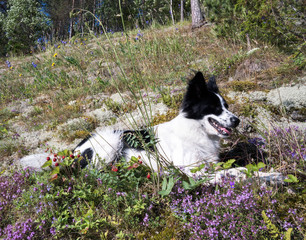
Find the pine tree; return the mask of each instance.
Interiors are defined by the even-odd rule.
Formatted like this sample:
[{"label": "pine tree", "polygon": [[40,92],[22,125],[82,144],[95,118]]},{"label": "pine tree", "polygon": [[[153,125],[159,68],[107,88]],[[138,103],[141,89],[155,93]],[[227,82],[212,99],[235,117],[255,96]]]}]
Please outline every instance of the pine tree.
[{"label": "pine tree", "polygon": [[44,14],[36,0],[8,0],[8,6],[7,15],[2,18],[3,30],[8,41],[8,46],[10,51],[17,52],[29,52],[31,47],[35,46],[36,42],[39,38],[43,37],[44,33],[48,28],[48,19]]}]

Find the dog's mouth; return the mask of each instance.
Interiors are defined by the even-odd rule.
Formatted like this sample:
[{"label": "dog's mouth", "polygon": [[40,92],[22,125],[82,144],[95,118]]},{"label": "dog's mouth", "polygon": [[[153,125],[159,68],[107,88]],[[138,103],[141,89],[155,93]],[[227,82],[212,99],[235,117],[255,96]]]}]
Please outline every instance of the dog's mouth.
[{"label": "dog's mouth", "polygon": [[227,137],[231,135],[232,131],[232,129],[230,128],[225,127],[222,125],[216,120],[212,118],[208,118],[209,123],[217,130],[219,134],[225,137]]}]

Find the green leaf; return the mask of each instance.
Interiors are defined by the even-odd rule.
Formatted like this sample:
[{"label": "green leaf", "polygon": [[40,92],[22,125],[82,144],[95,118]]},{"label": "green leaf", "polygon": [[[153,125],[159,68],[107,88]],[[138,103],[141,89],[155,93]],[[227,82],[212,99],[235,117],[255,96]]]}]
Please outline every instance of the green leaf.
[{"label": "green leaf", "polygon": [[247,167],[246,168],[250,171],[254,171],[254,165],[253,164],[249,164],[245,166]]},{"label": "green leaf", "polygon": [[172,175],[169,179],[168,183],[166,178],[164,178],[162,185],[162,191],[159,192],[160,195],[164,196],[169,195],[175,183],[178,179],[174,181],[174,179]]},{"label": "green leaf", "polygon": [[52,165],[52,161],[50,158],[50,160],[45,162],[41,167],[42,168],[50,167]]},{"label": "green leaf", "polygon": [[291,228],[289,228],[285,233],[284,235],[285,239],[286,240],[290,240],[291,238],[291,233],[293,229]]},{"label": "green leaf", "polygon": [[162,190],[166,190],[167,182],[167,178],[164,178],[162,184]]},{"label": "green leaf", "polygon": [[1,176],[5,171],[7,169],[3,169],[0,173]]},{"label": "green leaf", "polygon": [[270,234],[272,239],[279,239],[278,236],[279,238],[280,231],[278,229],[271,221],[267,216],[264,211],[263,209],[262,214],[262,216],[265,223],[268,231]]},{"label": "green leaf", "polygon": [[58,165],[57,167],[55,167],[51,173],[51,175],[58,174],[60,171],[60,169]]},{"label": "green leaf", "polygon": [[201,164],[201,165],[190,170],[191,173],[195,173],[201,170],[205,167],[205,164]]},{"label": "green leaf", "polygon": [[182,184],[184,189],[188,190],[192,188],[191,187],[189,183],[185,181],[183,181]]},{"label": "green leaf", "polygon": [[216,167],[221,166],[225,163],[223,162],[219,162],[213,166],[215,166]]},{"label": "green leaf", "polygon": [[257,165],[258,170],[265,167],[267,165],[262,162],[259,162]]},{"label": "green leaf", "polygon": [[236,161],[235,159],[231,159],[229,160],[223,164],[224,169],[228,169],[231,168],[232,164]]},{"label": "green leaf", "polygon": [[196,184],[195,180],[191,177],[189,177],[189,181],[191,185],[195,185]]},{"label": "green leaf", "polygon": [[131,159],[132,162],[138,162],[138,158],[137,158],[134,156],[132,156]]},{"label": "green leaf", "polygon": [[288,177],[290,179],[284,179],[284,182],[298,183],[300,181],[296,178],[298,177],[293,176],[295,175],[289,174]]}]

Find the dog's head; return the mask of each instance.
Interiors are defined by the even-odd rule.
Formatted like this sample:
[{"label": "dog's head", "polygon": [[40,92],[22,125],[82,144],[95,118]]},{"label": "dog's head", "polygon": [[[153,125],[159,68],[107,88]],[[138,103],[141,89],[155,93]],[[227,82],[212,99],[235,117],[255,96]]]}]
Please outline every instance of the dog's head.
[{"label": "dog's head", "polygon": [[226,138],[230,136],[233,128],[238,127],[240,120],[233,113],[228,110],[228,106],[224,98],[219,94],[219,90],[214,77],[210,78],[207,84],[206,83],[202,73],[199,71],[189,83],[182,105],[181,110],[185,117],[189,119],[193,119],[199,121],[205,132],[210,135],[216,135],[222,138]]}]

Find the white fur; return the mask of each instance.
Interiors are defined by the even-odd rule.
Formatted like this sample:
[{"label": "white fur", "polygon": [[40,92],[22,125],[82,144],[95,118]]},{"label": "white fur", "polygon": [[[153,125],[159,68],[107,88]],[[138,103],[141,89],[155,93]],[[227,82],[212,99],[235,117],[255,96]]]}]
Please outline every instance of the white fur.
[{"label": "white fur", "polygon": [[216,96],[220,99],[222,107],[222,114],[218,116],[211,114],[205,116],[201,121],[202,125],[205,129],[206,133],[210,135],[214,135],[216,134],[221,138],[227,138],[217,133],[217,132],[215,128],[211,126],[211,125],[208,121],[209,118],[212,118],[216,120],[220,123],[225,127],[231,127],[231,123],[230,119],[233,117],[238,117],[235,115],[226,108],[225,105],[223,98],[218,94],[215,93]]},{"label": "white fur", "polygon": [[208,119],[212,118],[221,123],[224,128],[231,128],[233,124],[230,119],[236,116],[226,109],[224,100],[219,94],[215,93],[221,102],[222,108],[222,114],[218,115],[210,114],[204,116],[201,120],[190,119],[186,117],[184,112],[181,111],[177,117],[170,121],[153,127],[153,129],[157,142],[156,146],[157,152],[153,153],[131,148],[124,149],[121,137],[124,131],[103,130],[105,131],[95,133],[89,140],[74,150],[81,153],[89,148],[93,150],[93,159],[91,162],[93,167],[101,167],[102,162],[109,163],[121,156],[125,157],[127,161],[133,156],[137,157],[140,156],[142,161],[156,171],[159,171],[159,163],[166,165],[172,165],[183,168],[186,173],[190,173],[190,169],[198,166],[204,163],[215,163],[218,161],[219,149],[219,139],[227,137],[221,134],[210,124]]},{"label": "white fur", "polygon": [[91,162],[89,163],[94,167],[101,168],[102,166],[101,165],[103,161],[106,163],[112,162],[115,158],[120,152],[122,147],[122,143],[121,138],[122,131],[116,131],[109,129],[104,129],[106,130],[96,132],[89,138],[87,142],[80,146],[76,148],[74,152],[76,155],[83,152],[87,149],[90,148],[93,152],[93,158]]},{"label": "white fur", "polygon": [[215,135],[208,135],[200,121],[185,118],[183,113],[180,113],[177,117],[170,121],[156,126],[153,128],[158,141],[157,145],[158,155],[150,153],[149,155],[143,150],[140,151],[135,149],[130,148],[122,152],[122,146],[121,137],[122,131],[117,131],[107,130],[95,133],[89,140],[79,147],[75,148],[75,153],[81,153],[90,147],[94,152],[94,156],[92,162],[94,167],[101,167],[101,163],[109,163],[113,161],[117,155],[115,154],[124,155],[128,161],[133,156],[140,156],[142,161],[157,171],[159,167],[156,161],[157,157],[164,164],[172,164],[177,167],[185,168],[185,172],[203,163],[217,162],[219,151],[219,137]]}]

